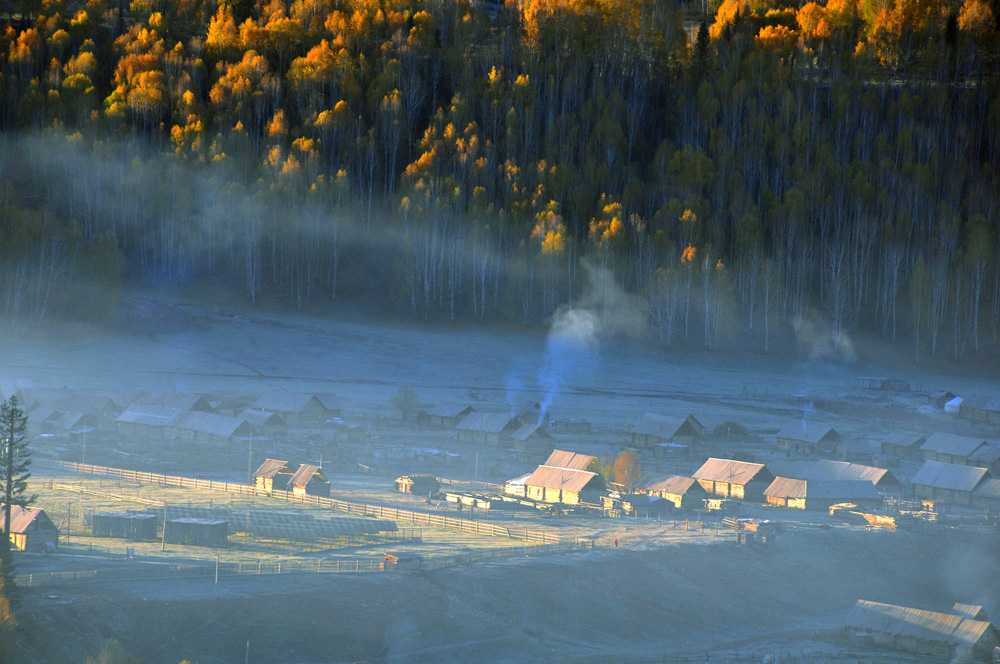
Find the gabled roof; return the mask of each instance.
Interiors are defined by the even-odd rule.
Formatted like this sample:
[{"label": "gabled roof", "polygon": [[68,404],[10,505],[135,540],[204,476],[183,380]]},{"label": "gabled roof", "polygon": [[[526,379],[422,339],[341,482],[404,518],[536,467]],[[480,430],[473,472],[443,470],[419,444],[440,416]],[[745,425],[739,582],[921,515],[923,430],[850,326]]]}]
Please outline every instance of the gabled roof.
[{"label": "gabled roof", "polygon": [[552,438],[551,434],[545,429],[538,424],[532,423],[524,424],[510,435],[512,439],[520,441],[525,441],[533,435],[536,435],[541,438],[548,439]]},{"label": "gabled roof", "polygon": [[720,482],[738,485],[744,485],[754,480],[759,479],[770,482],[774,479],[772,475],[763,464],[759,464],[727,459],[710,458],[692,475],[693,479]]},{"label": "gabled roof", "polygon": [[171,425],[180,429],[194,431],[228,438],[237,433],[241,427],[248,426],[244,420],[237,418],[199,411],[186,411],[175,419]]},{"label": "gabled roof", "polygon": [[698,482],[693,478],[676,475],[651,483],[646,486],[646,490],[653,493],[665,493],[675,495],[683,495],[689,491],[692,491],[704,493],[704,490]]},{"label": "gabled roof", "polygon": [[976,438],[941,432],[933,432],[920,447],[921,450],[956,456],[967,457],[979,448],[988,442],[982,438]]},{"label": "gabled roof", "polygon": [[265,426],[285,426],[285,423],[279,414],[271,411],[257,410],[243,410],[237,416],[237,418],[244,420],[257,430]]},{"label": "gabled roof", "polygon": [[974,646],[990,628],[990,623],[966,618],[960,615],[934,612],[862,600],[858,600],[845,621],[845,627],[877,633],[882,633],[963,646]]},{"label": "gabled roof", "polygon": [[696,435],[702,431],[702,425],[693,416],[681,417],[676,417],[647,412],[632,429],[633,433],[667,439],[683,433]]},{"label": "gabled roof", "polygon": [[305,487],[315,476],[326,482],[325,476],[320,471],[319,466],[307,464],[301,464],[297,471],[292,476],[288,483],[288,486]]},{"label": "gabled roof", "polygon": [[1000,500],[1000,478],[987,478],[982,481],[974,490],[973,492],[976,496],[989,499]]},{"label": "gabled roof", "polygon": [[31,411],[27,416],[28,422],[32,424],[39,424],[43,422],[57,422],[62,416],[62,412],[58,411],[53,408],[47,407],[40,407]]},{"label": "gabled roof", "polygon": [[144,394],[129,406],[130,409],[137,406],[156,406],[176,409],[183,411],[199,409],[211,410],[211,405],[202,395],[177,392],[165,392],[161,393],[152,393]]},{"label": "gabled roof", "polygon": [[288,469],[287,461],[267,458],[254,473],[255,478],[261,478],[272,479],[277,475]]},{"label": "gabled roof", "polygon": [[491,433],[500,433],[510,425],[515,424],[519,426],[519,422],[508,413],[504,412],[472,412],[460,421],[456,427],[458,430],[477,431]]},{"label": "gabled roof", "polygon": [[264,410],[288,413],[297,413],[303,410],[311,401],[315,401],[324,408],[326,407],[317,395],[311,394],[296,393],[283,391],[281,392],[272,392],[261,395],[255,403],[253,408],[259,410]]},{"label": "gabled roof", "polygon": [[141,404],[133,404],[117,417],[116,421],[122,423],[140,424],[150,426],[169,426],[184,412],[176,408],[161,406]]},{"label": "gabled roof", "polygon": [[340,399],[337,395],[330,393],[314,393],[313,395],[327,411],[339,410],[340,406]]},{"label": "gabled roof", "polygon": [[988,443],[968,455],[967,459],[972,462],[987,465],[995,463],[1000,459],[1000,445]]},{"label": "gabled roof", "polygon": [[956,602],[953,606],[952,613],[976,620],[987,620],[987,615],[982,605],[975,605],[959,603]]},{"label": "gabled roof", "polygon": [[895,432],[882,437],[880,442],[890,443],[899,447],[906,447],[911,448],[921,446],[926,440],[926,436],[917,433]]},{"label": "gabled roof", "polygon": [[832,427],[813,424],[808,424],[804,422],[793,422],[783,426],[776,436],[779,439],[785,439],[810,443],[813,444],[818,444],[830,437],[833,439],[839,439],[839,435]]},{"label": "gabled roof", "polygon": [[994,397],[989,395],[973,394],[966,397],[961,405],[961,409],[968,409],[981,410],[993,412],[1000,412],[1000,397]]},{"label": "gabled roof", "polygon": [[597,458],[593,456],[556,449],[554,449],[543,465],[553,467],[565,468],[579,470],[587,470]]},{"label": "gabled roof", "polygon": [[[43,510],[39,508],[26,508],[16,505],[11,505],[11,520],[12,526],[10,530],[11,533],[23,533],[35,520],[40,518],[48,520]],[[0,510],[0,529],[6,530],[6,515],[5,510]]]},{"label": "gabled roof", "polygon": [[123,389],[110,394],[110,399],[119,410],[124,410],[132,404],[140,401],[148,395],[146,391],[139,389]]},{"label": "gabled roof", "polygon": [[61,430],[70,431],[74,430],[82,424],[86,427],[86,414],[82,412],[65,412],[55,423],[55,427]]},{"label": "gabled roof", "polygon": [[972,491],[988,474],[988,469],[933,461],[925,461],[923,465],[913,477],[912,484],[926,486],[940,489],[960,491]]},{"label": "gabled roof", "polygon": [[524,483],[529,486],[539,486],[551,489],[556,489],[573,493],[579,492],[592,480],[598,475],[593,472],[562,468],[555,468],[543,465],[538,467]]},{"label": "gabled roof", "polygon": [[868,481],[806,480],[778,477],[771,484],[764,492],[766,496],[797,499],[864,499],[879,500],[880,496],[872,483]]},{"label": "gabled roof", "polygon": [[428,416],[454,418],[460,417],[474,411],[473,407],[468,405],[450,402],[444,402],[425,412]]},{"label": "gabled roof", "polygon": [[899,480],[887,469],[841,461],[825,460],[802,463],[789,476],[797,479],[810,480],[837,481],[853,481],[864,480],[876,485],[880,483],[899,485]]}]

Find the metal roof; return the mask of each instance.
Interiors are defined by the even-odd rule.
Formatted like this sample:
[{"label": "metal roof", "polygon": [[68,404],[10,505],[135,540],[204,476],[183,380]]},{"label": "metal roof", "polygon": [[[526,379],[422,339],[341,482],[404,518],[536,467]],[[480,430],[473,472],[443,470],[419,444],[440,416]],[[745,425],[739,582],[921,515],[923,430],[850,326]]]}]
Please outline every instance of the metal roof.
[{"label": "metal roof", "polygon": [[544,466],[538,467],[524,483],[529,486],[538,486],[576,493],[580,491],[592,480],[597,477],[597,473],[581,470]]},{"label": "metal roof", "polygon": [[28,422],[34,424],[45,422],[57,422],[62,415],[61,412],[49,407],[40,407],[31,411],[27,416]]},{"label": "metal roof", "polygon": [[55,423],[56,427],[62,430],[70,431],[74,429],[80,422],[86,418],[86,414],[82,412],[64,412],[60,418]]},{"label": "metal roof", "polygon": [[976,487],[973,492],[976,496],[991,499],[1000,500],[1000,479],[996,478],[987,478]]},{"label": "metal roof", "polygon": [[183,411],[191,410],[197,408],[211,408],[210,404],[202,395],[177,392],[166,392],[164,393],[152,393],[143,395],[130,405],[130,409],[136,406],[155,406],[171,408]]},{"label": "metal roof", "polygon": [[763,464],[759,464],[727,459],[710,458],[691,476],[695,479],[722,482],[738,485],[744,485],[759,478],[769,482],[774,480],[773,476]]},{"label": "metal roof", "polygon": [[825,480],[807,480],[777,477],[765,491],[765,495],[779,498],[808,499],[881,499],[872,482],[863,480],[859,481]]},{"label": "metal roof", "polygon": [[298,487],[305,487],[314,476],[318,476],[321,480],[326,481],[326,479],[320,471],[319,466],[307,464],[301,464],[297,471],[293,475],[288,483],[289,486]]},{"label": "metal roof", "polygon": [[554,449],[550,454],[548,458],[543,465],[553,467],[565,468],[579,470],[586,470],[597,458],[593,456],[556,449]]},{"label": "metal roof", "polygon": [[509,412],[472,412],[460,421],[456,427],[458,430],[477,431],[491,433],[500,433],[513,423],[517,425],[517,420],[510,416]]},{"label": "metal roof", "polygon": [[977,467],[951,464],[929,460],[925,462],[912,479],[912,484],[926,486],[940,489],[971,492],[988,473],[987,469]]},{"label": "metal roof", "polygon": [[285,426],[285,423],[278,413],[264,410],[243,410],[237,416],[237,418],[244,420],[252,426],[257,429],[270,425],[281,426]]},{"label": "metal roof", "polygon": [[692,416],[683,417],[676,417],[647,412],[632,429],[633,433],[667,439],[683,433],[698,434],[702,428],[701,424]]},{"label": "metal roof", "polygon": [[287,470],[287,461],[267,458],[254,473],[254,477],[267,478],[272,479],[283,470]]},{"label": "metal roof", "polygon": [[952,608],[952,612],[959,615],[976,620],[986,620],[986,613],[982,605],[974,605],[955,602]]},{"label": "metal roof", "polygon": [[992,464],[1000,460],[1000,445],[989,443],[976,450],[967,457],[970,461],[985,464]]},{"label": "metal roof", "polygon": [[664,493],[674,495],[683,495],[694,487],[696,491],[704,492],[700,484],[693,478],[675,475],[662,480],[650,483],[646,486],[646,490],[653,493]]},{"label": "metal roof", "polygon": [[1000,412],[1000,397],[995,397],[987,395],[973,394],[964,398],[964,400],[961,405],[961,409],[966,409],[981,410],[993,412]]},{"label": "metal roof", "polygon": [[[11,518],[12,526],[10,530],[11,533],[22,533],[37,519],[41,517],[47,518],[42,509],[38,508],[26,508],[16,505],[11,505]],[[0,529],[6,529],[6,511],[0,508]]]},{"label": "metal roof", "polygon": [[425,413],[429,416],[455,418],[459,417],[474,411],[473,407],[468,405],[450,402],[445,402],[439,404]]},{"label": "metal roof", "polygon": [[110,394],[110,400],[114,403],[117,408],[123,410],[132,404],[140,401],[148,395],[146,391],[139,389],[123,389]]},{"label": "metal roof", "polygon": [[805,480],[842,481],[855,481],[864,480],[876,485],[880,483],[899,485],[899,480],[887,469],[841,461],[825,460],[819,460],[812,462],[806,462],[799,465],[787,476]]},{"label": "metal roof", "polygon": [[986,444],[986,440],[982,438],[975,438],[942,432],[934,432],[927,439],[920,448],[922,450],[962,457],[967,457],[981,446]]},{"label": "metal roof", "polygon": [[139,424],[150,426],[169,426],[184,412],[176,408],[143,404],[134,404],[117,417],[117,422]]},{"label": "metal roof", "polygon": [[882,437],[880,442],[884,442],[903,447],[913,447],[921,445],[926,441],[926,436],[916,433],[896,432]]},{"label": "metal roof", "polygon": [[250,426],[243,420],[238,418],[199,411],[184,411],[170,425],[180,429],[194,431],[227,438],[234,436],[240,429]]},{"label": "metal roof", "polygon": [[823,441],[832,434],[835,440],[840,438],[839,434],[831,427],[818,425],[814,424],[810,425],[804,422],[795,422],[784,425],[776,435],[777,439],[785,439],[806,442],[814,444],[818,444]]},{"label": "metal roof", "polygon": [[546,429],[542,428],[539,424],[528,423],[523,425],[511,434],[511,437],[515,440],[524,441],[533,435],[537,434],[540,438],[551,439],[552,437]]},{"label": "metal roof", "polygon": [[855,606],[850,612],[844,623],[846,627],[878,633],[885,633],[897,636],[904,636],[950,644],[955,644],[956,640],[952,636],[963,620],[961,616],[922,610],[864,600],[858,600]]}]

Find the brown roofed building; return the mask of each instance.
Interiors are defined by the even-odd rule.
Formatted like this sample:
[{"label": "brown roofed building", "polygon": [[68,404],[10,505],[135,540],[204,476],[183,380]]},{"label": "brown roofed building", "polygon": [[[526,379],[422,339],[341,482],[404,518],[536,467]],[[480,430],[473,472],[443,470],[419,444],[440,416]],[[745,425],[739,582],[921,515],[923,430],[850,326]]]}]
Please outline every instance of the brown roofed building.
[{"label": "brown roofed building", "polygon": [[428,474],[412,474],[399,477],[395,482],[397,490],[402,493],[411,493],[417,495],[427,496],[437,492],[440,487],[440,483],[435,476]]},{"label": "brown roofed building", "polygon": [[842,503],[852,503],[860,507],[873,509],[882,503],[882,497],[871,482],[863,480],[807,480],[777,477],[764,492],[769,504],[791,508],[824,510],[835,504]]},{"label": "brown roofed building", "polygon": [[709,494],[738,499],[759,500],[763,502],[765,489],[774,481],[774,476],[764,465],[727,459],[709,458],[692,476]]},{"label": "brown roofed building", "polygon": [[[42,552],[54,549],[58,546],[59,532],[55,525],[42,509],[34,508],[26,508],[16,505],[11,505],[11,525],[9,532],[11,545],[14,550],[33,552]],[[7,531],[6,514],[5,509],[0,509],[0,530]]]},{"label": "brown roofed building", "polygon": [[267,458],[264,462],[254,473],[254,482],[257,489],[265,491],[269,493],[273,491],[288,491],[288,481],[293,477],[286,461]]},{"label": "brown roofed building", "polygon": [[677,509],[697,509],[703,507],[703,501],[708,495],[703,486],[696,479],[675,475],[662,480],[649,483],[642,491],[649,495],[658,496],[672,502]]},{"label": "brown roofed building", "polygon": [[554,449],[543,465],[547,466],[573,469],[578,470],[589,470],[592,464],[596,461],[596,457],[564,450]]},{"label": "brown roofed building", "polygon": [[952,504],[970,504],[974,490],[988,477],[988,469],[933,461],[926,461],[912,479],[915,498],[939,501]]},{"label": "brown roofed building", "polygon": [[306,464],[301,464],[299,468],[289,480],[288,485],[290,491],[296,495],[310,495],[324,497],[329,497],[330,493],[330,483],[321,472],[319,466]]},{"label": "brown roofed building", "polygon": [[543,466],[538,467],[525,482],[527,498],[547,503],[578,504],[582,502],[596,503],[605,489],[604,482],[598,474],[589,471]]}]

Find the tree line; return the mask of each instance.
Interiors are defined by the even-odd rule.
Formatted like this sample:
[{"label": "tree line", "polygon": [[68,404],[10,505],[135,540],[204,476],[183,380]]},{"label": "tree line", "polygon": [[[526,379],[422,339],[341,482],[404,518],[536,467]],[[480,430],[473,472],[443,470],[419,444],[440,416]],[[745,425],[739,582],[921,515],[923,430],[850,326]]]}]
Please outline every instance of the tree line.
[{"label": "tree line", "polygon": [[106,317],[125,282],[217,280],[245,295],[302,307],[337,298],[388,301],[400,312],[427,319],[541,322],[584,290],[582,260],[601,266],[643,305],[652,333],[665,345],[717,347],[739,337],[766,351],[819,320],[836,339],[857,331],[910,342],[916,355],[967,356],[996,345],[1000,321],[1000,114],[997,1],[835,0],[786,5],[777,0],[725,0],[712,4],[712,18],[697,25],[673,1],[575,0],[510,2],[491,16],[483,5],[462,0],[246,0],[22,1],[9,3],[0,48],[2,149],[0,291],[7,319],[38,322],[51,315]]}]

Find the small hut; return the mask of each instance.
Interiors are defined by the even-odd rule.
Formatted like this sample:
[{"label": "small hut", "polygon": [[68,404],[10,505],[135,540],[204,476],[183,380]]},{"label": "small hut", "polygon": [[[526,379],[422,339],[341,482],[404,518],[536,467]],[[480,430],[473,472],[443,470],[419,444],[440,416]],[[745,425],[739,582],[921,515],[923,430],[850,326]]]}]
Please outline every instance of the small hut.
[{"label": "small hut", "polygon": [[404,572],[411,571],[420,571],[422,566],[422,556],[415,554],[396,552],[390,552],[385,554],[382,569],[385,571],[400,571]]},{"label": "small hut", "polygon": [[[26,508],[16,505],[11,505],[11,526],[9,530],[11,545],[14,550],[30,552],[42,552],[54,550],[58,545],[59,531],[43,510],[36,508]],[[0,509],[0,530],[8,531],[6,521],[6,513],[5,509]]]},{"label": "small hut", "polygon": [[307,464],[301,464],[299,468],[296,472],[289,480],[288,485],[293,494],[298,495],[308,495],[324,497],[329,497],[330,493],[330,483],[321,472],[319,466]]},{"label": "small hut", "polygon": [[693,448],[697,443],[703,431],[703,426],[692,414],[684,417],[675,417],[653,413],[646,413],[632,429],[631,434],[632,445],[639,447],[651,447],[655,445],[672,443]]},{"label": "small hut", "polygon": [[672,502],[676,509],[697,509],[702,507],[707,494],[703,486],[694,478],[675,475],[649,484],[642,490],[649,495],[657,496]]},{"label": "small hut", "polygon": [[812,455],[817,455],[822,453],[837,454],[842,441],[839,433],[833,427],[817,425],[808,425],[804,422],[787,423],[776,435],[777,448],[790,453],[800,453]]},{"label": "small hut", "polygon": [[398,493],[409,493],[424,496],[438,492],[440,484],[435,476],[428,474],[412,474],[399,477],[395,482]]},{"label": "small hut", "polygon": [[288,467],[288,461],[272,459],[268,458],[254,473],[254,479],[256,488],[270,493],[274,491],[289,491],[288,484],[292,474]]}]

